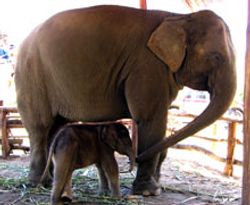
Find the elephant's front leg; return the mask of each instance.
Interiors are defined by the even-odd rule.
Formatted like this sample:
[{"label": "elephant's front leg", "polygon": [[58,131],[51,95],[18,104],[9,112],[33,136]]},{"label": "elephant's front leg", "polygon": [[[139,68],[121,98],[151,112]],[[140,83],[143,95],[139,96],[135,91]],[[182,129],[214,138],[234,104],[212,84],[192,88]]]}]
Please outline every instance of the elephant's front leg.
[{"label": "elephant's front leg", "polygon": [[[133,183],[133,193],[136,194],[147,196],[152,195],[160,195],[161,191],[161,187],[159,183],[158,182],[160,174],[160,170],[161,164],[165,156],[164,155],[160,156],[160,154],[157,154],[152,156],[149,160],[142,162],[141,161],[138,165],[137,175],[135,180]],[[155,128],[154,124],[157,122],[147,121],[149,122],[140,122],[138,132],[139,130],[138,149],[138,154],[142,153],[144,151],[157,142],[165,136],[165,127],[162,122],[156,123],[158,124]]]},{"label": "elephant's front leg", "polygon": [[[168,110],[170,90],[168,86],[169,76],[165,71],[164,67],[163,67],[148,56],[147,63],[147,67],[144,63],[142,70],[145,72],[137,72],[130,76],[126,82],[125,93],[126,98],[131,117],[137,122],[138,128],[138,155],[140,154],[164,138],[166,129],[167,113]],[[135,180],[133,183],[133,193],[141,195],[159,195],[161,192],[161,188],[157,181],[157,174],[159,177],[160,167],[159,160],[160,154],[155,154],[149,160],[138,163],[137,175]],[[138,85],[138,79],[140,79],[140,83]]]}]

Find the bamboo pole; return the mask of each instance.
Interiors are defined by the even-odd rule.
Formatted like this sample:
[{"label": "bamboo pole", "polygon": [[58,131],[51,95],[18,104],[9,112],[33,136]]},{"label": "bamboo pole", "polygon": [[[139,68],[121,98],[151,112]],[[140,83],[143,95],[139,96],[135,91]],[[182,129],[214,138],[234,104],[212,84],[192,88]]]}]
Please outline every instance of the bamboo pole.
[{"label": "bamboo pole", "polygon": [[242,205],[250,205],[250,0],[248,0],[248,12],[247,33],[247,44],[245,60],[245,78],[244,99],[244,147],[244,151],[243,156],[244,156],[243,177],[243,181],[242,186],[243,184],[242,197]]}]

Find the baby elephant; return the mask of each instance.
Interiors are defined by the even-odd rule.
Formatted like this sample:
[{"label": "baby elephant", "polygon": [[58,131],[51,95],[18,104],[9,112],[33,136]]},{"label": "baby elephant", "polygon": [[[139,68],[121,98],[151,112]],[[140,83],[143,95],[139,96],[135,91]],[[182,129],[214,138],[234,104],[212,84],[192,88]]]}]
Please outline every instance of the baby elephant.
[{"label": "baby elephant", "polygon": [[130,170],[132,170],[135,162],[135,157],[132,148],[132,143],[127,128],[123,125],[119,123],[97,125],[72,123],[73,124],[68,124],[59,130],[51,144],[47,164],[42,179],[43,180],[47,175],[51,161],[53,162],[54,168],[53,188],[51,198],[51,205],[61,205],[65,201],[72,201],[71,180],[72,174],[75,169],[86,167],[92,164],[97,165],[99,176],[99,190],[100,194],[106,194],[110,188],[112,196],[116,197],[120,196],[119,177],[119,172],[117,163],[114,156],[114,151],[128,156],[130,161]]}]

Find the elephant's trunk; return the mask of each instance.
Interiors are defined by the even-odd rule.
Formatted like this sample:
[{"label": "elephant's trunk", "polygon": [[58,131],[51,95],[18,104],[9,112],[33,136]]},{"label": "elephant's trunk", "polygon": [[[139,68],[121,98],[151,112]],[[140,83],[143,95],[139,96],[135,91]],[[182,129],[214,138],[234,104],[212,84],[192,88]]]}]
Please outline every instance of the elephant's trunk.
[{"label": "elephant's trunk", "polygon": [[191,122],[186,126],[175,133],[169,137],[165,138],[161,141],[150,148],[141,154],[137,158],[137,162],[143,161],[153,156],[152,155],[165,149],[192,135],[211,124],[220,117],[227,110],[231,103],[233,99],[236,89],[236,75],[233,67],[233,71],[226,70],[228,71],[226,73],[222,71],[219,73],[218,69],[215,74],[209,80],[208,84],[210,96],[211,101],[207,107],[202,114],[198,116]]}]

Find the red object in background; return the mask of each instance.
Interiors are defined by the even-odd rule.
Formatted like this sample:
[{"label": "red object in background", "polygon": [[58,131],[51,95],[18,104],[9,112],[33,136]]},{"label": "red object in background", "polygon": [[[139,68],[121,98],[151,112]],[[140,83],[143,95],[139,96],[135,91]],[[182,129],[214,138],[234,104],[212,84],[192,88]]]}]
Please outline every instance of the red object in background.
[{"label": "red object in background", "polygon": [[140,8],[143,9],[147,9],[147,0],[140,0]]}]

